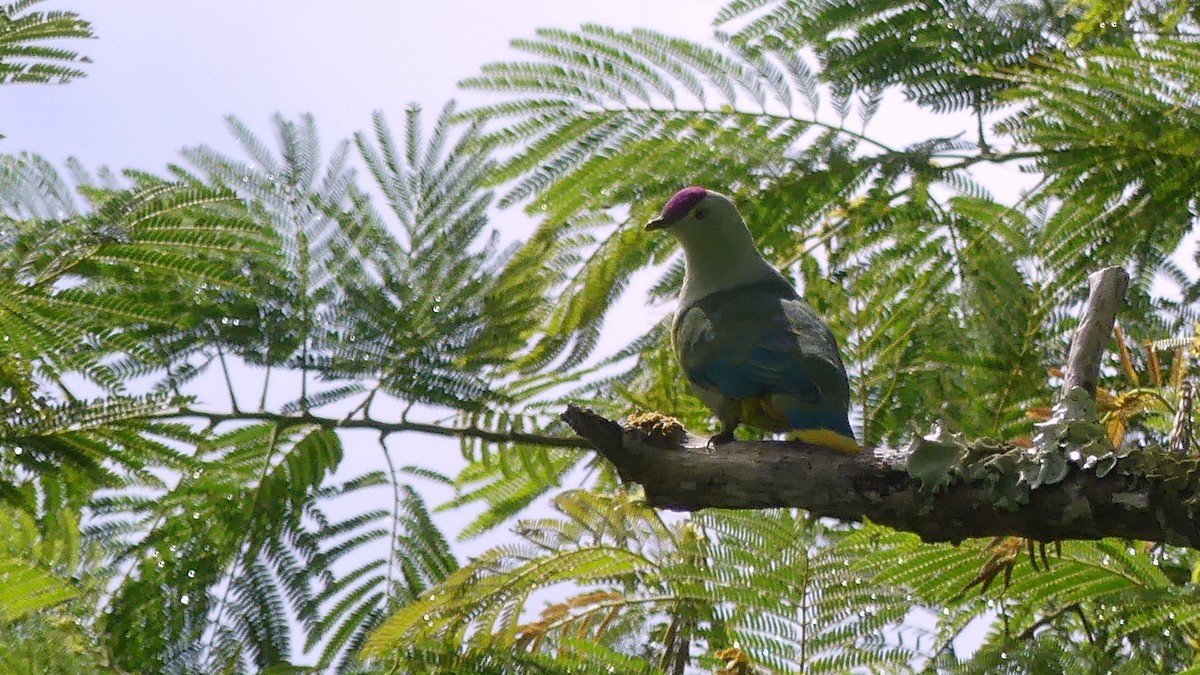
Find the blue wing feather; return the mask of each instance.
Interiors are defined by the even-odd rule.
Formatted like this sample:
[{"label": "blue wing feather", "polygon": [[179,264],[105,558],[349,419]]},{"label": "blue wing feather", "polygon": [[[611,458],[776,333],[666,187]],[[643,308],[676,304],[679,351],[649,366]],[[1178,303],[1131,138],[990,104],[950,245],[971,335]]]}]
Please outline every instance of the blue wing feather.
[{"label": "blue wing feather", "polygon": [[750,421],[761,427],[780,429],[829,429],[852,438],[848,417],[849,389],[845,370],[831,332],[815,312],[780,278],[776,284],[758,284],[715,294],[684,309],[677,315],[673,332],[677,351],[688,380],[695,386],[726,399],[754,404],[748,407],[758,411],[764,416]]}]

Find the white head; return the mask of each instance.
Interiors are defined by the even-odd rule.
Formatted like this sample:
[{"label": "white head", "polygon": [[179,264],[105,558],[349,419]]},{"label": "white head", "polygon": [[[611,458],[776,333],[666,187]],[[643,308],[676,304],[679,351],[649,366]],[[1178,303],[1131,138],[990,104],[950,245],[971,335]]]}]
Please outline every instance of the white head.
[{"label": "white head", "polygon": [[677,238],[684,249],[686,260],[686,272],[680,302],[685,306],[716,291],[758,281],[771,276],[778,276],[778,272],[761,257],[742,218],[731,200],[724,195],[695,185],[679,191],[668,201],[660,216],[645,226],[647,230],[666,230]]}]

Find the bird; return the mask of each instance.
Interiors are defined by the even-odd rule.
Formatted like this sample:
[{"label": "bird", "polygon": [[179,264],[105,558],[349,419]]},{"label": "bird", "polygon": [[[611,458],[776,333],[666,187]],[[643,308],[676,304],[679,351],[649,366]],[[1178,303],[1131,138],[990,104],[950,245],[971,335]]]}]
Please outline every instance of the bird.
[{"label": "bird", "polygon": [[849,453],[861,451],[849,421],[849,382],[836,340],[830,328],[781,273],[762,257],[739,211],[729,197],[696,185],[678,191],[645,230],[663,230],[677,238],[685,255],[685,275],[671,329],[672,345],[689,385],[721,423],[721,430],[709,440],[710,447],[733,441],[735,428],[743,422],[771,432],[786,432],[792,439]]}]

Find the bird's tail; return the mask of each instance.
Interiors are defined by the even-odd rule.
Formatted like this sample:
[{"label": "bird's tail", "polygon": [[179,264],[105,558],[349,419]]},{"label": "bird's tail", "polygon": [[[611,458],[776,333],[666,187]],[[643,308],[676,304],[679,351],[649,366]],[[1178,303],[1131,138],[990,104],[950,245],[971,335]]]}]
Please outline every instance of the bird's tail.
[{"label": "bird's tail", "polygon": [[791,440],[795,440],[814,445],[828,447],[846,454],[858,454],[863,448],[853,438],[828,429],[800,429],[788,432],[788,436]]},{"label": "bird's tail", "polygon": [[785,431],[788,439],[831,448],[843,453],[852,454],[859,453],[863,449],[856,441],[845,413],[826,410],[816,410],[807,402],[800,402],[796,398],[784,395],[775,395],[741,401],[743,418],[751,424],[766,429]]}]

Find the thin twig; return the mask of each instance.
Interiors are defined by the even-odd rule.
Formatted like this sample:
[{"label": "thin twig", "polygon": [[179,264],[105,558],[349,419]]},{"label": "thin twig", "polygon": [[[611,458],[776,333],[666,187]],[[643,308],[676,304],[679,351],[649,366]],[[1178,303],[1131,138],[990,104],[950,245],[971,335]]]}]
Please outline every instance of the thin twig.
[{"label": "thin twig", "polygon": [[217,350],[218,357],[225,380],[232,410],[236,413],[240,411],[234,390],[230,373],[227,362],[224,355],[223,350],[218,347]]},{"label": "thin twig", "polygon": [[495,431],[474,427],[456,427],[409,421],[387,422],[371,419],[347,419],[321,416],[308,413],[291,415],[269,412],[240,412],[222,413],[186,408],[151,416],[156,419],[200,418],[215,424],[243,421],[267,421],[277,423],[285,427],[292,426],[313,425],[331,429],[372,429],[385,435],[404,432],[416,432],[455,438],[474,438],[497,443],[517,443],[540,446],[568,448],[591,449],[592,445],[587,440],[577,437],[562,437],[553,435],[511,431]]},{"label": "thin twig", "polygon": [[268,361],[265,370],[262,389],[258,409],[262,411],[266,409],[267,400],[272,371],[272,364]]},{"label": "thin twig", "polygon": [[[1072,603],[1044,616],[1026,629],[1019,635],[1019,639],[1026,640],[1032,638],[1038,629],[1050,624],[1064,614],[1072,612],[1078,612],[1081,617],[1083,616],[1078,603]],[[1083,617],[1085,622],[1087,617]]]},{"label": "thin twig", "polygon": [[388,469],[388,475],[393,494],[393,508],[390,526],[391,528],[388,557],[386,593],[387,599],[391,602],[398,588],[394,582],[398,565],[397,557],[400,547],[398,539],[399,533],[399,522],[401,506],[400,486],[398,482],[396,468],[386,443],[386,439],[381,435],[379,439],[379,444]]}]

